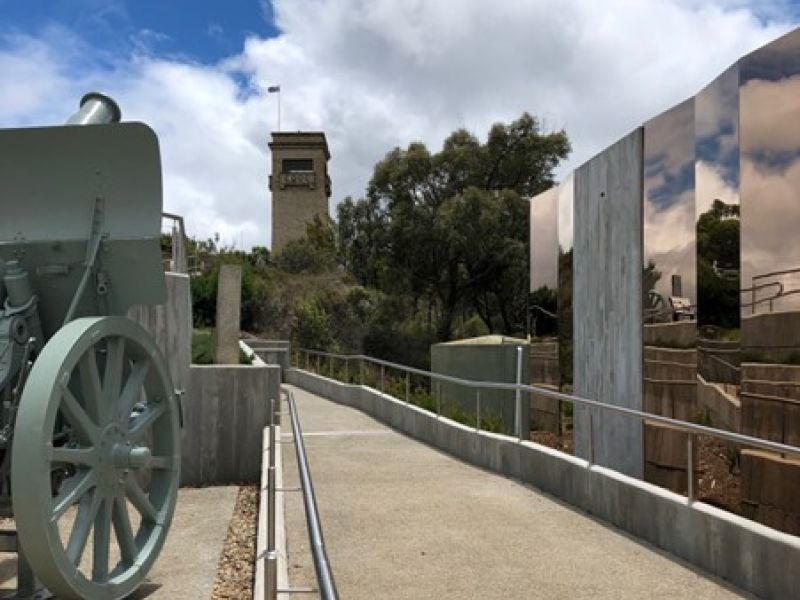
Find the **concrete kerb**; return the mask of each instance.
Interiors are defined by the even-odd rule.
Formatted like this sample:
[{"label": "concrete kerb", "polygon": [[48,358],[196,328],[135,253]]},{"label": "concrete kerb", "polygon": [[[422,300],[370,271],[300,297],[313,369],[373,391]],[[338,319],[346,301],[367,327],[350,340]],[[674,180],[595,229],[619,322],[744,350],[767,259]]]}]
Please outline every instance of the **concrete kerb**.
[{"label": "concrete kerb", "polygon": [[[263,429],[262,465],[257,532],[257,543],[255,563],[254,600],[268,600],[265,595],[264,583],[265,567],[265,555],[267,547],[267,514],[269,498],[267,483],[267,473],[269,461],[269,426]],[[286,539],[284,503],[284,495],[280,493],[275,493],[276,505],[275,515],[276,537],[276,549],[278,556],[278,564],[277,581],[278,589],[289,590],[288,566],[286,546]],[[283,488],[282,465],[282,443],[275,443],[275,484],[277,489]],[[277,440],[281,440],[281,427],[276,425],[276,432]],[[278,593],[278,599],[287,599],[291,596],[287,593]]]},{"label": "concrete kerb", "polygon": [[743,589],[765,598],[797,597],[798,588],[794,571],[788,566],[800,564],[800,538],[783,533],[701,502],[690,502],[684,497],[651,484],[536,443],[474,429],[428,412],[366,386],[346,384],[298,369],[286,371],[287,382],[342,404],[357,408],[407,435],[441,449],[467,462],[527,483],[627,532]]}]

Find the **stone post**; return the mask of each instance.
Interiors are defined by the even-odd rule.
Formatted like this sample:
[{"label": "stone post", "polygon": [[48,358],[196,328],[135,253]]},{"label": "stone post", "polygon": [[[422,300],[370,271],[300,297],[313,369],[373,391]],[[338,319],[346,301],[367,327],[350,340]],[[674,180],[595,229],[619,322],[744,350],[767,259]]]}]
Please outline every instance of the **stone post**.
[{"label": "stone post", "polygon": [[216,342],[215,363],[220,364],[239,364],[239,348],[238,344],[240,328],[241,282],[241,267],[234,265],[222,265],[219,273],[216,318]]}]

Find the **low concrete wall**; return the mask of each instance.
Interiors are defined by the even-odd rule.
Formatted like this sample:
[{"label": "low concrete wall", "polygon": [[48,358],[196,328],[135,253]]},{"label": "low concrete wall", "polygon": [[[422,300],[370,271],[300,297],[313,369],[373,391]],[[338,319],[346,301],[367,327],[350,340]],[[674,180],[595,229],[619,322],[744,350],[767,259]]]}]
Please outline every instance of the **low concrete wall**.
[{"label": "low concrete wall", "polygon": [[741,317],[741,329],[742,349],[752,356],[757,356],[762,360],[768,360],[779,362],[787,360],[800,352],[800,311],[787,311],[785,312],[777,312]]},{"label": "low concrete wall", "polygon": [[645,345],[656,346],[662,346],[686,348],[692,346],[696,343],[697,335],[697,326],[696,321],[680,321],[678,322],[652,324],[645,324],[643,328],[643,340]]},{"label": "low concrete wall", "polygon": [[290,342],[286,340],[267,340],[259,338],[250,338],[241,341],[240,344],[245,343],[265,364],[278,364],[284,369],[290,368]]},{"label": "low concrete wall", "polygon": [[612,524],[744,589],[766,598],[788,598],[797,596],[796,575],[788,565],[800,564],[800,538],[785,534],[700,502],[689,503],[686,498],[653,485],[532,442],[520,442],[503,435],[481,432],[412,406],[367,387],[345,384],[292,368],[286,374],[287,381],[311,392],[363,411],[405,434],[443,450],[467,462],[528,483]]},{"label": "low concrete wall", "polygon": [[189,391],[183,399],[183,416],[181,485],[194,485],[226,484],[258,481],[261,468],[261,443],[262,431],[269,421],[269,399],[274,398],[277,405],[279,401],[281,371],[278,365],[249,366],[245,365],[191,365]]},{"label": "low concrete wall", "polygon": [[723,385],[707,382],[698,375],[697,389],[698,397],[698,407],[708,412],[712,426],[736,432],[741,432],[741,401],[725,391]]}]

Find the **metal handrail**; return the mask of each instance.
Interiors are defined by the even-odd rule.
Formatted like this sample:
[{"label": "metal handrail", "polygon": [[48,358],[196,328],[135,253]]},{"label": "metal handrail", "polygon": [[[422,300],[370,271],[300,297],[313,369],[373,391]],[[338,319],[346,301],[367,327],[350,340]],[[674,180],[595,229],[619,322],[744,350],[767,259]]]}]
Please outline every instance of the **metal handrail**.
[{"label": "metal handrail", "polygon": [[[690,434],[703,434],[743,445],[751,446],[778,453],[794,455],[800,457],[800,448],[782,443],[679,420],[664,416],[606,403],[527,384],[478,381],[464,379],[452,376],[423,370],[360,354],[346,355],[306,349],[296,349],[300,353],[349,361],[354,360],[364,361],[405,372],[431,378],[437,380],[480,389],[492,389],[533,392],[539,395],[562,401],[572,402],[579,405],[634,417],[644,421],[660,423]],[[693,445],[693,437],[689,435],[689,445]],[[693,468],[690,462],[689,471]]]},{"label": "metal handrail", "polygon": [[[292,390],[281,387],[281,398],[285,397],[288,404],[297,460],[300,483],[304,502],[307,526],[320,597],[324,600],[338,600],[338,595],[325,548],[302,432]],[[270,404],[270,415],[267,481],[268,510],[267,515],[267,547],[263,555],[265,563],[264,572],[264,581],[265,599],[276,600],[278,593],[296,593],[314,591],[309,589],[301,588],[279,589],[277,580],[276,513],[276,468],[275,460],[277,440],[276,429],[279,409],[272,398]]]},{"label": "metal handrail", "polygon": [[288,402],[299,473],[305,509],[307,527],[320,595],[323,600],[336,600],[338,595],[327,555],[312,482],[301,428],[294,398],[293,391],[289,390],[287,398]]},{"label": "metal handrail", "polygon": [[[758,280],[796,273],[800,273],[800,266],[795,268],[780,270],[756,275],[751,278],[751,288],[742,288],[741,293],[751,292],[751,302],[747,303],[742,303],[742,308],[751,307],[752,314],[755,314],[757,305],[763,303],[768,302],[772,313],[774,300],[788,296],[800,293],[800,289],[796,289],[785,291],[783,283],[778,281],[769,282],[762,284],[756,284],[756,280]],[[756,292],[761,289],[778,285],[778,292],[773,296],[760,299],[756,299]]]}]

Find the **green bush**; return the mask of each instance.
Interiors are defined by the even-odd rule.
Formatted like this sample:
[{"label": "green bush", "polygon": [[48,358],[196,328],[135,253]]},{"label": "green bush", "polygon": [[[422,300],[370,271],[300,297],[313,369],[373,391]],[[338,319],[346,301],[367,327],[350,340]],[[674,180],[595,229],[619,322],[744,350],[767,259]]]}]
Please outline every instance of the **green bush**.
[{"label": "green bush", "polygon": [[192,364],[214,364],[214,341],[213,330],[207,329],[194,329],[192,336]]}]

